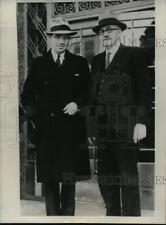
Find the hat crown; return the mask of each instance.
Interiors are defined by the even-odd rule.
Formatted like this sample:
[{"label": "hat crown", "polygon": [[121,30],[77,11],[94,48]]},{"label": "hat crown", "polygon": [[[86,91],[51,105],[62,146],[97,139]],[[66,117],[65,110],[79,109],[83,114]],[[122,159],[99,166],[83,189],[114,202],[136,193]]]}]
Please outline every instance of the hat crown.
[{"label": "hat crown", "polygon": [[99,21],[99,25],[107,24],[108,26],[108,24],[112,25],[112,23],[116,23],[119,21],[115,18],[105,18]]},{"label": "hat crown", "polygon": [[52,19],[50,23],[49,30],[48,29],[45,33],[49,35],[55,34],[68,35],[74,35],[78,33],[76,32],[71,30],[69,23],[62,17],[57,17],[53,19]]},{"label": "hat crown", "polygon": [[99,21],[99,26],[103,26],[112,25],[120,26],[121,24],[119,20],[113,17],[109,17],[111,18],[105,18]]},{"label": "hat crown", "polygon": [[64,25],[69,27],[70,29],[70,25],[69,24],[64,18],[60,17],[57,17],[53,19],[50,24],[50,28],[57,26],[59,26]]},{"label": "hat crown", "polygon": [[98,34],[100,29],[105,26],[111,25],[115,25],[119,27],[122,31],[126,29],[127,27],[127,25],[116,18],[114,17],[107,17],[109,18],[104,18],[100,20],[99,19],[98,26],[93,27],[92,30],[96,33]]}]

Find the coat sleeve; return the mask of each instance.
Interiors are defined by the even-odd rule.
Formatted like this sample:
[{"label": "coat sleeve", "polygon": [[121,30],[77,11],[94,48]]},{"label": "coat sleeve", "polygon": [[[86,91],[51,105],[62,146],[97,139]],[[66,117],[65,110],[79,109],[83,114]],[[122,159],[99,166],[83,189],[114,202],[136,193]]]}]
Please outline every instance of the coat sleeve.
[{"label": "coat sleeve", "polygon": [[89,101],[90,87],[90,72],[87,60],[84,58],[82,58],[80,68],[79,66],[80,70],[80,84],[78,88],[77,96],[74,100],[74,102],[78,105],[78,109],[79,108],[83,106],[88,105]]},{"label": "coat sleeve", "polygon": [[135,92],[137,103],[138,108],[137,123],[148,124],[150,116],[152,103],[152,86],[151,81],[149,78],[149,71],[148,71],[146,55],[143,50],[139,50],[137,53],[137,57],[133,57],[133,64],[134,72],[133,72],[135,79]]},{"label": "coat sleeve", "polygon": [[35,109],[37,93],[37,89],[36,74],[36,61],[35,58],[32,62],[31,66],[28,72],[28,75],[24,83],[23,90],[21,96],[21,102],[24,108],[27,115],[28,116],[33,116],[35,113]]}]

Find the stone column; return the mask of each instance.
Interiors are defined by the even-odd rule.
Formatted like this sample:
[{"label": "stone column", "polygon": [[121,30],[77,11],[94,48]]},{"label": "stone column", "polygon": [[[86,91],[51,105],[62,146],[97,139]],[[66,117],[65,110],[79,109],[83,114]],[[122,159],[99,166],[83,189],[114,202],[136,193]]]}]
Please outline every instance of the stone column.
[{"label": "stone column", "polygon": [[[18,51],[18,66],[19,86],[19,103],[20,101],[20,97],[22,90],[24,81],[27,75],[27,4],[25,3],[18,3],[17,6],[17,31]],[[26,160],[27,144],[27,124],[20,105],[19,109],[20,109],[19,123],[20,143],[20,192],[21,198],[23,198],[25,194],[26,184],[25,179],[26,181],[26,168],[25,164]]]}]

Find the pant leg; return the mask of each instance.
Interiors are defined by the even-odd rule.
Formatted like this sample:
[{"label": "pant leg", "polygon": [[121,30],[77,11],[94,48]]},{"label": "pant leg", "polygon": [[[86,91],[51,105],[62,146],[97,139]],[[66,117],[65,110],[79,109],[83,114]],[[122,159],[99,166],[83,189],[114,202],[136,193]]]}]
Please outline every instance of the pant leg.
[{"label": "pant leg", "polygon": [[122,212],[123,216],[141,216],[140,198],[139,187],[138,185],[130,185],[126,186],[122,186]]},{"label": "pant leg", "polygon": [[49,183],[45,183],[43,184],[44,186],[45,196],[46,210],[47,216],[60,215],[60,189],[58,181],[57,183],[47,182]]},{"label": "pant leg", "polygon": [[120,198],[120,189],[119,185],[105,185],[99,184],[99,186],[100,192],[105,204],[106,210],[106,216],[119,216],[121,215]]},{"label": "pant leg", "polygon": [[74,216],[75,210],[75,184],[63,184],[62,182],[61,195],[61,209],[62,215],[67,216]]},{"label": "pant leg", "polygon": [[109,216],[119,216],[121,215],[121,211],[120,192],[119,171],[118,166],[117,168],[116,156],[113,149],[115,148],[115,144],[111,144],[113,145],[104,145],[107,147],[99,154],[100,156],[100,160],[98,166],[99,173],[98,177],[98,181],[100,192],[105,204],[106,210],[106,215]]},{"label": "pant leg", "polygon": [[132,146],[130,145],[120,145],[118,149],[116,151],[116,155],[120,172],[121,176],[121,194],[122,208],[122,212],[123,216],[140,216],[141,214],[140,199],[139,182],[138,171],[137,166],[139,149],[133,144]]}]

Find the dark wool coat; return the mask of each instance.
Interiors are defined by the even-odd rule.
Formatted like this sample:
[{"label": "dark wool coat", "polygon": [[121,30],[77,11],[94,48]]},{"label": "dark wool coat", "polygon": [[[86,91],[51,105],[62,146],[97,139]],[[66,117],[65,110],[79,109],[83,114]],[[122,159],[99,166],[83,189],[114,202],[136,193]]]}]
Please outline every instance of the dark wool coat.
[{"label": "dark wool coat", "polygon": [[89,164],[89,155],[86,143],[86,118],[79,112],[73,115],[64,114],[63,109],[69,102],[76,102],[79,108],[87,104],[89,91],[89,70],[87,62],[83,57],[74,55],[67,51],[65,53],[65,58],[62,65],[59,67],[54,61],[50,50],[46,55],[34,59],[31,66],[28,76],[25,82],[22,97],[22,103],[29,116],[32,115],[35,119],[35,124],[37,131],[36,143],[37,169],[37,178],[38,182],[55,181],[61,181],[66,178],[68,182],[75,180],[83,180],[88,178],[90,173]]},{"label": "dark wool coat", "polygon": [[148,71],[145,54],[140,48],[134,47],[129,47],[121,45],[115,55],[109,66],[105,70],[105,51],[99,54],[93,58],[91,67],[92,73],[92,96],[93,104],[97,106],[96,118],[97,128],[96,130],[99,143],[100,142],[107,142],[111,141],[115,142],[122,141],[128,143],[132,143],[133,129],[136,123],[140,123],[148,125],[148,116],[150,112],[151,108],[152,100],[152,93],[150,80],[148,77]]}]

